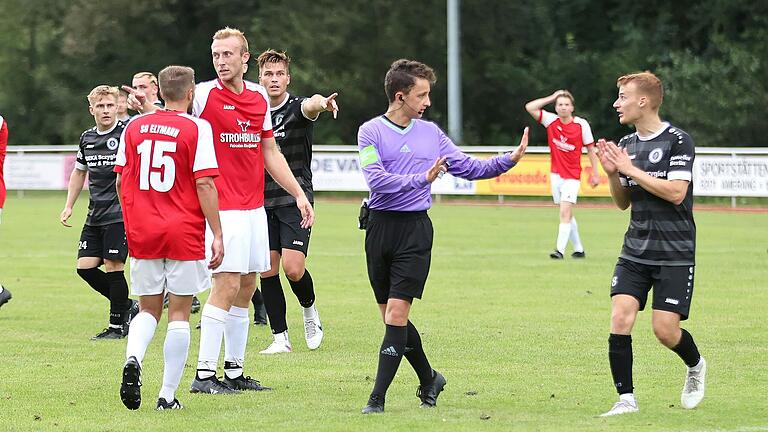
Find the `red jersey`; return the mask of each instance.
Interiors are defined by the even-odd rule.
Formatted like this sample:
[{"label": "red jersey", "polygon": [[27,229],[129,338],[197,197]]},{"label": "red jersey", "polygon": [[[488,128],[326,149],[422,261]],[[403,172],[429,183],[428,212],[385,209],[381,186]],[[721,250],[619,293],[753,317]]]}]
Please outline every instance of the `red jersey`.
[{"label": "red jersey", "polygon": [[541,109],[538,121],[546,127],[551,157],[551,172],[559,175],[565,179],[581,179],[581,155],[583,146],[593,146],[594,140],[590,126],[585,119],[574,116],[572,121],[566,124],[555,114]]},{"label": "red jersey", "polygon": [[0,209],[4,208],[4,204],[6,199],[6,188],[4,180],[4,163],[6,155],[7,144],[8,138],[8,131],[7,124],[2,116],[0,116]]},{"label": "red jersey", "polygon": [[193,114],[210,122],[213,132],[213,139],[221,174],[215,181],[219,196],[219,210],[246,210],[264,207],[264,189],[265,171],[261,139],[273,137],[271,118],[269,111],[268,96],[263,86],[248,81],[244,81],[244,91],[239,95],[224,87],[219,79],[197,84],[193,108]]},{"label": "red jersey", "polygon": [[121,195],[126,235],[130,256],[140,259],[200,260],[205,258],[205,220],[197,195],[196,179],[203,177],[217,177],[218,171],[210,125],[205,121],[180,112],[159,110],[154,113],[141,115],[132,119],[122,134],[113,171],[121,173]]}]

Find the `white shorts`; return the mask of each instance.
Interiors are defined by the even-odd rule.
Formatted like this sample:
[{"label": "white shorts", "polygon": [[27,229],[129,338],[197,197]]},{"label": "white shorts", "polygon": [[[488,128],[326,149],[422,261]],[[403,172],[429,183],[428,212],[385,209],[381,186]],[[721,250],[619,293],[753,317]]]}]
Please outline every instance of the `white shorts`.
[{"label": "white shorts", "polygon": [[182,261],[167,259],[142,259],[130,258],[131,291],[135,295],[141,296],[162,294],[166,291],[176,295],[185,296],[195,295],[206,290],[211,287],[210,273],[207,268],[207,260],[187,261]]},{"label": "white shorts", "polygon": [[[256,272],[264,272],[270,270],[270,257],[266,211],[262,207],[254,210],[224,210],[219,212],[223,232],[224,254],[223,263],[212,272],[215,273],[230,272],[244,274]],[[210,227],[206,226],[206,257],[209,262],[211,258],[211,245],[214,238]]]},{"label": "white shorts", "polygon": [[569,202],[575,204],[576,204],[581,182],[577,179],[563,179],[559,174],[551,173],[550,175],[552,195],[554,203],[559,205],[561,201]]}]

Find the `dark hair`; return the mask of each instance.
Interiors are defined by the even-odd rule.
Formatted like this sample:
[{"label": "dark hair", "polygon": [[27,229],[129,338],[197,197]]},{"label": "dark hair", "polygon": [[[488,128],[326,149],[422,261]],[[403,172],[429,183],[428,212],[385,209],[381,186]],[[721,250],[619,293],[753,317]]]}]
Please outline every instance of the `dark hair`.
[{"label": "dark hair", "polygon": [[270,63],[278,63],[282,62],[285,63],[287,73],[288,72],[290,63],[290,57],[284,52],[279,52],[272,49],[268,49],[260,54],[257,59],[259,70],[259,74],[261,74],[261,70],[265,64]]},{"label": "dark hair", "polygon": [[423,63],[417,61],[405,59],[400,59],[393,62],[386,74],[384,86],[386,94],[390,103],[394,101],[396,93],[401,91],[407,93],[415,84],[417,78],[426,79],[431,84],[436,83],[436,77],[432,68]]},{"label": "dark hair", "polygon": [[172,66],[167,67],[160,71],[159,76],[159,85],[162,98],[167,101],[184,101],[187,91],[195,86],[193,69],[185,66]]}]

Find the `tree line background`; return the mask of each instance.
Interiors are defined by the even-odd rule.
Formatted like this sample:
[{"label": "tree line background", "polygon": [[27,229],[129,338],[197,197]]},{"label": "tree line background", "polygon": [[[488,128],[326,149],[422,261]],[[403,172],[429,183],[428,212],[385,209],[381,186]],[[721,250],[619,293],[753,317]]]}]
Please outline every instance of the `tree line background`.
[{"label": "tree line background", "polygon": [[[306,95],[339,91],[340,116],[335,122],[327,118],[316,127],[316,144],[355,144],[358,125],[387,109],[382,80],[390,63],[397,58],[413,58],[434,66],[438,77],[426,117],[447,129],[446,0],[295,0],[276,2],[237,0],[186,1],[182,0],[0,0],[0,112],[10,124],[10,144],[76,144],[82,131],[93,125],[85,96],[97,84],[128,84],[137,71],[158,71],[169,63],[193,66],[199,81],[216,78],[210,55],[211,35],[226,25],[245,31],[252,55],[247,79],[258,82],[255,58],[265,48],[284,50],[292,57],[290,93]],[[576,95],[576,114],[589,120],[596,137],[619,138],[630,131],[619,124],[612,104],[616,97],[615,78],[628,72],[651,70],[663,79],[666,93],[661,116],[690,132],[699,146],[768,146],[764,136],[768,98],[768,2],[739,0],[658,1],[554,0],[523,2],[504,0],[463,0],[461,4],[461,48],[464,145],[511,145],[517,142],[524,126],[534,124],[523,108],[525,102],[565,87]],[[545,129],[533,127],[532,145],[546,143]]]}]

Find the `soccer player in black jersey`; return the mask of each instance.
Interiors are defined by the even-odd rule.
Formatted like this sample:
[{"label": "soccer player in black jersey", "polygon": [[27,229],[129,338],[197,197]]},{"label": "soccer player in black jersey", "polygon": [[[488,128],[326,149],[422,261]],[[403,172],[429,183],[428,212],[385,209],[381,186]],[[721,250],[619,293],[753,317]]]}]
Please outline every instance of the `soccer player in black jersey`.
[{"label": "soccer player in black jersey", "polygon": [[[320,346],[323,336],[321,324],[315,304],[315,293],[312,279],[305,266],[311,231],[300,226],[301,215],[295,204],[295,199],[289,194],[267,174],[265,181],[265,206],[268,217],[271,270],[260,274],[262,293],[274,339],[273,343],[260,353],[267,354],[291,352],[292,348],[288,336],[286,317],[286,303],[279,276],[280,264],[303,310],[305,337],[308,348],[314,350]],[[260,84],[266,88],[270,99],[270,109],[275,139],[296,178],[309,200],[313,202],[312,176],[311,167],[314,122],[323,111],[331,111],[336,118],[338,110],[335,93],[327,97],[317,94],[309,98],[289,94],[286,89],[290,82],[289,66],[290,58],[283,52],[268,49],[257,58]]]},{"label": "soccer player in black jersey", "polygon": [[609,339],[609,362],[615,386],[619,394],[619,400],[604,416],[638,412],[638,405],[633,392],[632,363],[633,359],[631,332],[639,311],[644,309],[652,286],[652,327],[659,341],[678,355],[688,367],[681,398],[682,407],[688,409],[696,407],[704,397],[706,364],[689,332],[680,327],[680,321],[688,319],[694,285],[696,228],[693,216],[693,197],[692,170],[695,155],[694,142],[686,132],[660,119],[658,111],[663,99],[662,82],[649,71],[622,76],[618,80],[618,97],[613,106],[617,111],[620,123],[634,126],[636,132],[621,139],[617,145],[603,140],[598,141],[600,161],[610,180],[609,184],[613,201],[622,211],[631,206],[630,222],[611,282],[612,309],[611,332]]},{"label": "soccer player in black jersey", "polygon": [[[120,137],[125,124],[117,119],[118,88],[100,84],[88,94],[89,110],[94,117],[96,126],[84,131],[81,137],[75,165],[70,177],[66,202],[59,221],[66,227],[71,227],[68,221],[72,213],[72,209],[84,185],[85,179],[88,173],[90,194],[88,214],[80,237],[78,251],[77,272],[91,287],[110,301],[110,315],[108,327],[91,339],[120,339],[126,335],[130,318],[138,312],[138,303],[128,298],[128,287],[124,274],[124,264],[128,253],[121,209],[115,187],[116,175],[113,170]],[[99,268],[103,262],[106,273]]]}]

